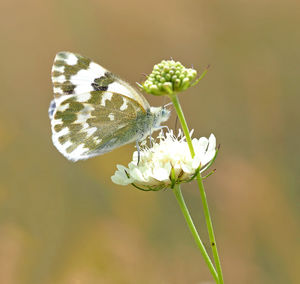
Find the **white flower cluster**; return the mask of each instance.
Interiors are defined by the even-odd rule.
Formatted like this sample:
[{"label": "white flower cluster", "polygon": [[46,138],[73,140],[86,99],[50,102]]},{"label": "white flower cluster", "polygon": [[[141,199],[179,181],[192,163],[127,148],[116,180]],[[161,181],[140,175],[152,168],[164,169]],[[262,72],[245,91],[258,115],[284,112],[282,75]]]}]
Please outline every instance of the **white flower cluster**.
[{"label": "white flower cluster", "polygon": [[134,184],[135,186],[147,188],[149,190],[158,190],[164,188],[170,187],[174,182],[178,183],[186,181],[190,179],[196,174],[197,170],[204,171],[215,156],[216,152],[216,138],[212,133],[209,138],[202,137],[199,139],[194,138],[192,142],[195,152],[194,158],[191,157],[189,147],[183,134],[180,130],[178,136],[174,136],[173,131],[171,130],[165,134],[162,131],[158,137],[158,142],[154,142],[150,148],[145,145],[141,147],[140,154],[140,160],[138,164],[138,153],[136,150],[133,155],[133,160],[129,163],[128,168],[121,165],[117,165],[117,170],[111,178],[113,182],[119,185],[123,185]]}]

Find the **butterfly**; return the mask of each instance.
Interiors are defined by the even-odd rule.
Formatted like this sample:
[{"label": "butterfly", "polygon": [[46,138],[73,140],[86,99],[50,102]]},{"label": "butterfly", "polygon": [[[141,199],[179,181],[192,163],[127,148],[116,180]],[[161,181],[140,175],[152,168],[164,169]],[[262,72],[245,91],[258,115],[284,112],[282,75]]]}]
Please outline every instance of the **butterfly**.
[{"label": "butterfly", "polygon": [[87,58],[75,53],[67,52],[59,52],[55,57],[52,69],[52,78],[54,97],[50,104],[48,112],[51,121],[52,137],[53,144],[68,160],[77,161],[106,153],[123,145],[133,142],[137,143],[143,140],[154,131],[162,128],[161,123],[167,121],[170,115],[170,111],[164,107],[151,107],[143,95],[126,82],[106,69]]}]

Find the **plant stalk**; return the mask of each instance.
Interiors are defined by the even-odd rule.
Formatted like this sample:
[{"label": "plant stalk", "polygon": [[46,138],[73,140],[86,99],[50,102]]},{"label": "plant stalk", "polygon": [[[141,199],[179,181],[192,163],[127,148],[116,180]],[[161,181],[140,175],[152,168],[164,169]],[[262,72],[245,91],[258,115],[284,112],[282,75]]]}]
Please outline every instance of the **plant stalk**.
[{"label": "plant stalk", "polygon": [[[219,257],[215,237],[212,222],[209,209],[207,200],[201,175],[201,173],[197,173],[197,181],[199,188],[201,198],[205,217],[207,229],[208,231],[210,242],[211,247],[215,263],[216,268],[218,275],[218,279],[215,281],[219,284],[224,284],[223,278],[220,260]],[[179,119],[188,144],[189,148],[192,158],[195,156],[195,152],[192,143],[188,126],[185,119],[177,94],[171,94],[170,97],[175,109]]]},{"label": "plant stalk", "polygon": [[208,254],[207,253],[205,248],[200,238],[192,219],[184,200],[181,190],[180,185],[176,184],[173,189],[173,191],[178,202],[185,219],[190,230],[199,249],[210,271],[216,282],[217,283],[219,283],[218,279],[218,275]]}]

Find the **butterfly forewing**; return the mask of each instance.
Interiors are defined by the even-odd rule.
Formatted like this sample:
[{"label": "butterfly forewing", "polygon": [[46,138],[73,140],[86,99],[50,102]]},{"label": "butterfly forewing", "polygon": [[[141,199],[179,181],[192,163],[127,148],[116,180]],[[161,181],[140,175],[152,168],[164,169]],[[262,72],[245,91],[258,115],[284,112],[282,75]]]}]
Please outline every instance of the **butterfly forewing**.
[{"label": "butterfly forewing", "polygon": [[145,109],[149,109],[150,106],[144,97],[127,83],[98,64],[85,57],[78,54],[67,52],[61,52],[56,55],[52,69],[52,78],[54,94],[55,98],[65,95],[79,94],[78,95],[94,91],[108,91],[118,93],[128,97],[136,101]]}]

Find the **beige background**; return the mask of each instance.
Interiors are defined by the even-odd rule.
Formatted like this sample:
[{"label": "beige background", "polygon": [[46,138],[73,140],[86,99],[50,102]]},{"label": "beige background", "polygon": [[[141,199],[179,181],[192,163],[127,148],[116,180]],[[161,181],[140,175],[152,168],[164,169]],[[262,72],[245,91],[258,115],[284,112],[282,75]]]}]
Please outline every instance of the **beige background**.
[{"label": "beige background", "polygon": [[[125,146],[109,154],[73,164],[62,157],[51,143],[47,108],[52,97],[50,70],[56,51],[68,50],[88,56],[133,84],[143,80],[143,73],[149,73],[155,63],[171,57],[202,71],[208,63],[211,67],[205,79],[196,87],[182,94],[180,98],[190,127],[195,129],[195,136],[207,136],[213,131],[222,147],[215,165],[217,172],[205,182],[224,271],[225,284],[283,284],[300,282],[299,269],[299,138],[300,12],[300,1],[241,0],[129,1],[33,1],[0,0],[1,77],[0,149],[0,284],[51,284],[136,283],[187,284],[211,283],[212,279],[189,233],[172,192],[168,190],[155,193],[140,192],[130,187],[114,186],[110,180],[117,163],[126,164],[130,161],[134,145]],[[184,187],[184,194],[206,245],[208,241],[200,208],[200,197],[195,184]],[[161,105],[168,101],[146,95],[152,105]],[[174,128],[175,120],[174,113],[168,125]]]}]

